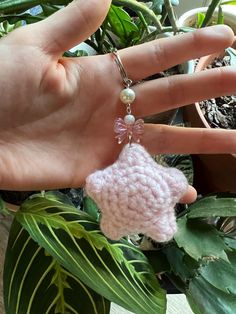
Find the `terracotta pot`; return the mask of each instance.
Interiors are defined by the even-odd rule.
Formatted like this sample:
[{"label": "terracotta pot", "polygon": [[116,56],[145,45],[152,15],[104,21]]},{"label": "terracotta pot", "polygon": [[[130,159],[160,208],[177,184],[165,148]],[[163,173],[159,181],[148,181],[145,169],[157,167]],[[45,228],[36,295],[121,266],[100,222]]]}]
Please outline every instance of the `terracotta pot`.
[{"label": "terracotta pot", "polygon": [[[204,194],[215,192],[223,192],[228,191],[236,193],[236,154],[204,154],[200,155],[193,155],[193,159],[195,171],[195,177],[194,184],[197,189],[199,193]],[[204,116],[198,103],[184,107],[184,121],[189,122],[192,127],[211,128]],[[208,56],[201,58],[196,68],[196,72],[202,70],[213,61],[215,57],[219,56],[221,54],[213,54],[215,55]]]}]

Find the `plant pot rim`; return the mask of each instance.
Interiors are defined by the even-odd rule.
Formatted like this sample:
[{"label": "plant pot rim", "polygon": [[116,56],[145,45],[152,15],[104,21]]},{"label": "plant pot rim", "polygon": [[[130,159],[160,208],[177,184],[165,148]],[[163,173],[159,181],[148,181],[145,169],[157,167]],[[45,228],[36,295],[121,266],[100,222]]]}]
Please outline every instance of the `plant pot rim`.
[{"label": "plant pot rim", "polygon": [[[182,14],[179,18],[177,23],[179,28],[180,27],[189,27],[192,22],[195,22],[197,14],[198,12],[204,13],[207,11],[208,7],[199,7],[190,10]],[[231,27],[235,34],[236,34],[236,6],[234,5],[224,5],[222,8],[224,13],[225,23],[226,24]],[[216,19],[217,17],[218,12],[218,8],[216,8],[213,14],[213,19]]]}]

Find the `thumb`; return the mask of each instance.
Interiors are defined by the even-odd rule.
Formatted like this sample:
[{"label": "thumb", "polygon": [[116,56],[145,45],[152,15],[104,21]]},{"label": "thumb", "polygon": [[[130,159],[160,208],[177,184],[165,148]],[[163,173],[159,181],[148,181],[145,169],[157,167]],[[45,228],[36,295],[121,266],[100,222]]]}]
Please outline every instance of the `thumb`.
[{"label": "thumb", "polygon": [[86,39],[99,28],[105,18],[110,6],[111,0],[75,0],[66,7],[60,10],[44,20],[33,25],[40,35],[38,37],[40,41],[40,46],[48,53],[56,55],[61,54],[65,51],[80,43]]}]

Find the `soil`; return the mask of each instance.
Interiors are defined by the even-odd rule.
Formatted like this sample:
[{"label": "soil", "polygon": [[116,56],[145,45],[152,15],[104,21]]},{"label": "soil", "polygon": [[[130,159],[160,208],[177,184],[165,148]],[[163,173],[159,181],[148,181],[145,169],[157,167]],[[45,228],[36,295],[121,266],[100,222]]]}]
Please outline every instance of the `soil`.
[{"label": "soil", "polygon": [[[236,129],[236,95],[229,96],[224,96],[217,98],[206,100],[200,102],[200,107],[207,121],[212,128]],[[215,68],[230,65],[230,57],[226,55],[223,59],[217,58],[214,61],[211,65],[207,67],[207,69],[211,68]]]}]

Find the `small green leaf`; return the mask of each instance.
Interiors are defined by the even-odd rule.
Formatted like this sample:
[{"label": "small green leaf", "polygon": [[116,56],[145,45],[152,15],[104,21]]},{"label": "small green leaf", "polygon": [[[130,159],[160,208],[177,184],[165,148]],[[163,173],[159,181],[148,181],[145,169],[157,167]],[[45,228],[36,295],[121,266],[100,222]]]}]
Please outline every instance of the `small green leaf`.
[{"label": "small green leaf", "polygon": [[224,1],[220,4],[223,5],[236,5],[236,1]]},{"label": "small green leaf", "polygon": [[184,251],[197,261],[203,258],[221,258],[227,261],[228,259],[225,250],[228,250],[226,245],[220,236],[219,232],[212,226],[205,223],[205,222],[197,220],[187,220],[186,216],[178,219],[178,231],[175,236],[175,240],[178,246],[184,249]]},{"label": "small green leaf", "polygon": [[124,10],[122,8],[111,5],[109,12],[107,16],[107,19],[111,27],[111,31],[117,36],[120,38],[122,44],[126,46],[130,44],[133,41],[138,39],[139,37],[139,30],[137,26],[132,21],[128,13]]},{"label": "small green leaf", "polygon": [[224,24],[224,14],[223,10],[221,6],[219,6],[218,9],[217,24]]},{"label": "small green leaf", "polygon": [[100,212],[95,202],[89,197],[85,197],[83,200],[83,210],[88,213],[91,217],[97,221],[99,220]]},{"label": "small green leaf", "polygon": [[199,11],[197,15],[196,28],[201,28],[203,22],[205,18],[205,14],[200,12]]},{"label": "small green leaf", "polygon": [[208,196],[201,199],[193,204],[194,205],[189,206],[189,212],[187,215],[188,219],[198,218],[203,217],[201,218],[212,217],[223,217],[236,216],[236,195],[234,194],[218,194],[216,195]]},{"label": "small green leaf", "polygon": [[65,269],[51,256],[31,238],[26,230],[15,220],[11,227],[5,261],[4,270],[4,299],[6,314],[26,314],[35,313],[39,314],[54,313],[66,314],[73,313],[109,314],[110,302],[104,299],[103,297],[84,285],[80,280]]}]

